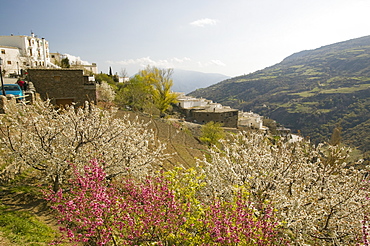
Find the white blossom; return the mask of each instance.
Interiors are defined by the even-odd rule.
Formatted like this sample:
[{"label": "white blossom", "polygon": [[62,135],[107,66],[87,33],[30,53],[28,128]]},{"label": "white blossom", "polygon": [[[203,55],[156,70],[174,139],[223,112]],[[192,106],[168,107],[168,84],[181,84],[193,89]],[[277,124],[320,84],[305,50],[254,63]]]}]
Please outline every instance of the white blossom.
[{"label": "white blossom", "polygon": [[99,84],[97,84],[97,100],[99,101],[108,102],[112,102],[114,99],[116,94],[112,87],[105,81],[103,81]]},{"label": "white blossom", "polygon": [[346,167],[346,159],[349,149],[341,147],[321,144],[317,146],[313,146],[307,142],[291,143],[280,142],[273,144],[261,133],[241,133],[224,142],[221,150],[212,149],[208,157],[199,161],[198,165],[202,167],[205,173],[208,190],[206,195],[210,197],[216,195],[228,198],[233,188],[237,186],[246,186],[250,193],[251,202],[259,202],[270,201],[277,210],[278,215],[286,229],[286,234],[291,236],[298,245],[353,245],[361,232],[361,221],[363,214],[362,210],[365,202],[365,192],[362,188],[365,171]]},{"label": "white blossom", "polygon": [[14,156],[17,162],[41,171],[44,177],[50,179],[57,185],[63,182],[69,174],[70,167],[69,163],[72,162],[82,167],[86,162],[94,158],[104,161],[105,171],[112,178],[118,175],[131,175],[135,177],[146,176],[152,169],[152,165],[160,165],[162,160],[167,157],[163,153],[165,146],[157,141],[153,131],[147,129],[147,125],[137,120],[130,121],[127,117],[116,118],[116,110],[102,110],[92,104],[86,103],[84,107],[76,108],[72,106],[61,109],[56,109],[48,102],[37,102],[37,104],[11,108],[3,118],[0,124],[1,136],[0,140],[8,154]]}]

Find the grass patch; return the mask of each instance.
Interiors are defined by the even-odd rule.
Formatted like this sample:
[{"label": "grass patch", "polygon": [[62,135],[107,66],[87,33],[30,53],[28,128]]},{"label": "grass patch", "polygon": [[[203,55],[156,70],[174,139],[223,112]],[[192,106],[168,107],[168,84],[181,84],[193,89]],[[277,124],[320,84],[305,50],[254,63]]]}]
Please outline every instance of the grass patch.
[{"label": "grass patch", "polygon": [[35,246],[42,245],[48,245],[55,237],[55,232],[51,228],[39,221],[27,211],[15,211],[9,210],[5,205],[0,205],[0,231],[2,231],[4,236],[12,243],[16,245],[31,245]]},{"label": "grass patch", "polygon": [[331,112],[331,109],[317,109],[316,112],[324,114],[327,113]]},{"label": "grass patch", "polygon": [[325,94],[329,94],[340,93],[344,94],[348,93],[352,93],[358,91],[364,90],[369,88],[370,86],[370,84],[361,84],[353,87],[344,87],[332,89],[327,90],[323,90],[319,93]]},{"label": "grass patch", "polygon": [[318,71],[315,69],[309,68],[311,69],[306,69],[302,75],[311,76],[322,75],[323,73]]},{"label": "grass patch", "polygon": [[288,95],[297,95],[297,96],[305,98],[310,97],[316,95],[318,90],[317,91],[317,86],[316,88],[310,91],[305,91],[297,93],[291,93]]},{"label": "grass patch", "polygon": [[288,112],[291,113],[307,113],[307,114],[312,112],[313,109],[310,107],[305,105],[299,104],[295,104],[297,105],[291,105],[293,106],[292,108],[288,108]]},{"label": "grass patch", "polygon": [[313,90],[300,92],[298,93],[291,93],[288,95],[295,95],[300,97],[305,98],[317,95],[318,93],[325,94],[344,94],[353,93],[358,91],[365,90],[370,88],[370,84],[366,83],[367,84],[360,84],[354,85],[351,87],[341,87],[333,89],[327,89],[327,90],[316,87]]}]

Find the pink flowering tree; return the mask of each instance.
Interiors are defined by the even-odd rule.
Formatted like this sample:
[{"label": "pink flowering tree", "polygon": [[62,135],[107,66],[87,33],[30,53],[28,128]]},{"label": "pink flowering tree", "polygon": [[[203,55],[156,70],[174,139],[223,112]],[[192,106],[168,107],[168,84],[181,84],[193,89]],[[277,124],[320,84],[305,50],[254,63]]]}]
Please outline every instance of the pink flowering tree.
[{"label": "pink flowering tree", "polygon": [[208,245],[234,245],[238,244],[249,245],[276,245],[279,240],[279,226],[270,207],[266,205],[263,214],[260,208],[258,212],[251,203],[247,201],[245,194],[238,193],[232,201],[224,201],[217,199],[210,203],[203,203],[196,196],[196,190],[202,187],[199,177],[192,170],[184,174],[175,175],[176,171],[154,177],[149,177],[139,183],[131,179],[123,179],[121,183],[108,181],[102,165],[95,159],[81,171],[73,164],[73,173],[69,190],[47,191],[47,199],[53,203],[53,208],[58,211],[60,221],[63,225],[62,230],[67,238],[73,242],[95,243],[99,245]]},{"label": "pink flowering tree", "polygon": [[59,212],[59,221],[65,225],[60,229],[66,232],[66,237],[72,242],[86,242],[93,241],[100,245],[104,245],[110,242],[114,245],[138,245],[153,242],[160,244],[171,240],[184,222],[188,206],[175,199],[174,192],[168,189],[168,182],[161,177],[153,178],[148,178],[140,185],[129,179],[125,180],[121,184],[111,183],[106,179],[106,175],[98,161],[94,160],[81,172],[74,166],[74,175],[70,182],[70,190],[49,191],[46,198],[54,203],[53,208]]},{"label": "pink flowering tree", "polygon": [[205,228],[205,232],[201,236],[206,245],[279,245],[286,244],[287,241],[279,237],[279,224],[274,215],[272,208],[266,204],[263,209],[258,211],[248,199],[246,195],[241,192],[238,192],[233,201],[226,201],[216,198],[206,211],[202,222]]},{"label": "pink flowering tree", "polygon": [[83,172],[79,172],[75,164],[73,166],[74,174],[70,181],[70,190],[60,190],[56,192],[51,190],[46,193],[46,199],[51,201],[53,204],[52,208],[58,211],[59,221],[65,225],[59,229],[66,231],[66,235],[71,241],[78,242],[86,242],[92,240],[96,241],[103,245],[107,242],[114,239],[112,218],[117,210],[117,199],[118,201],[117,190],[114,186],[110,186],[106,179],[105,173],[96,160],[90,162],[90,165],[85,166]]}]

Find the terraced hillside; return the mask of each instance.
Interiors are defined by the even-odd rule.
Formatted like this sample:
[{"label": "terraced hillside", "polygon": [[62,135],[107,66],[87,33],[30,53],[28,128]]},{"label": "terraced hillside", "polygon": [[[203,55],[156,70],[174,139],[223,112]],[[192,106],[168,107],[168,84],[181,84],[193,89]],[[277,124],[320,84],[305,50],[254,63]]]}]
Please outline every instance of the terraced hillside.
[{"label": "terraced hillside", "polygon": [[370,152],[370,137],[368,137],[370,130],[370,36],[359,38],[326,46],[313,50],[309,50],[296,53],[288,57],[278,64],[250,74],[229,79],[212,86],[194,91],[190,95],[197,97],[204,97],[235,108],[246,111],[251,110],[262,115],[273,119],[294,131],[300,130],[304,136],[308,136],[315,142],[328,141],[335,127],[341,127],[343,143],[357,147],[364,152]]}]

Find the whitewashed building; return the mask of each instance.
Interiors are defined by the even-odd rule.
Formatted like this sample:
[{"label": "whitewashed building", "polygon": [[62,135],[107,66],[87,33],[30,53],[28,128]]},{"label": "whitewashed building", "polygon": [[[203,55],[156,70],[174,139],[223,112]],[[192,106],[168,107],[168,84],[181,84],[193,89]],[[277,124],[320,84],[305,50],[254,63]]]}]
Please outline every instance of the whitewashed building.
[{"label": "whitewashed building", "polygon": [[185,96],[184,93],[178,93],[178,99],[177,97],[178,102],[178,106],[184,109],[188,109],[196,107],[204,107],[212,103],[212,101],[207,99],[190,97],[191,96]]},{"label": "whitewashed building", "polygon": [[258,129],[264,129],[263,122],[263,117],[255,113],[251,112],[239,112],[239,120],[238,125],[241,127],[248,127]]},{"label": "whitewashed building", "polygon": [[86,61],[81,60],[81,58],[80,57],[67,54],[55,53],[50,53],[51,61],[54,64],[61,64],[62,59],[67,58],[68,58],[70,64],[70,68],[79,69],[85,70],[84,71],[85,75],[88,71],[88,73],[97,74],[98,72],[97,64],[95,63],[90,63]]},{"label": "whitewashed building", "polygon": [[22,35],[20,36],[16,36],[12,35],[8,36],[0,36],[0,50],[1,48],[0,56],[3,60],[3,64],[2,68],[5,72],[4,76],[19,75],[22,69],[30,68],[45,67],[57,67],[50,62],[49,45],[48,41],[43,38],[39,38],[32,33],[31,36]]},{"label": "whitewashed building", "polygon": [[19,49],[15,47],[7,46],[0,45],[0,56],[2,60],[2,70],[5,75],[9,75],[10,74],[15,76],[20,74],[20,70],[22,67],[22,62],[20,54]]}]

